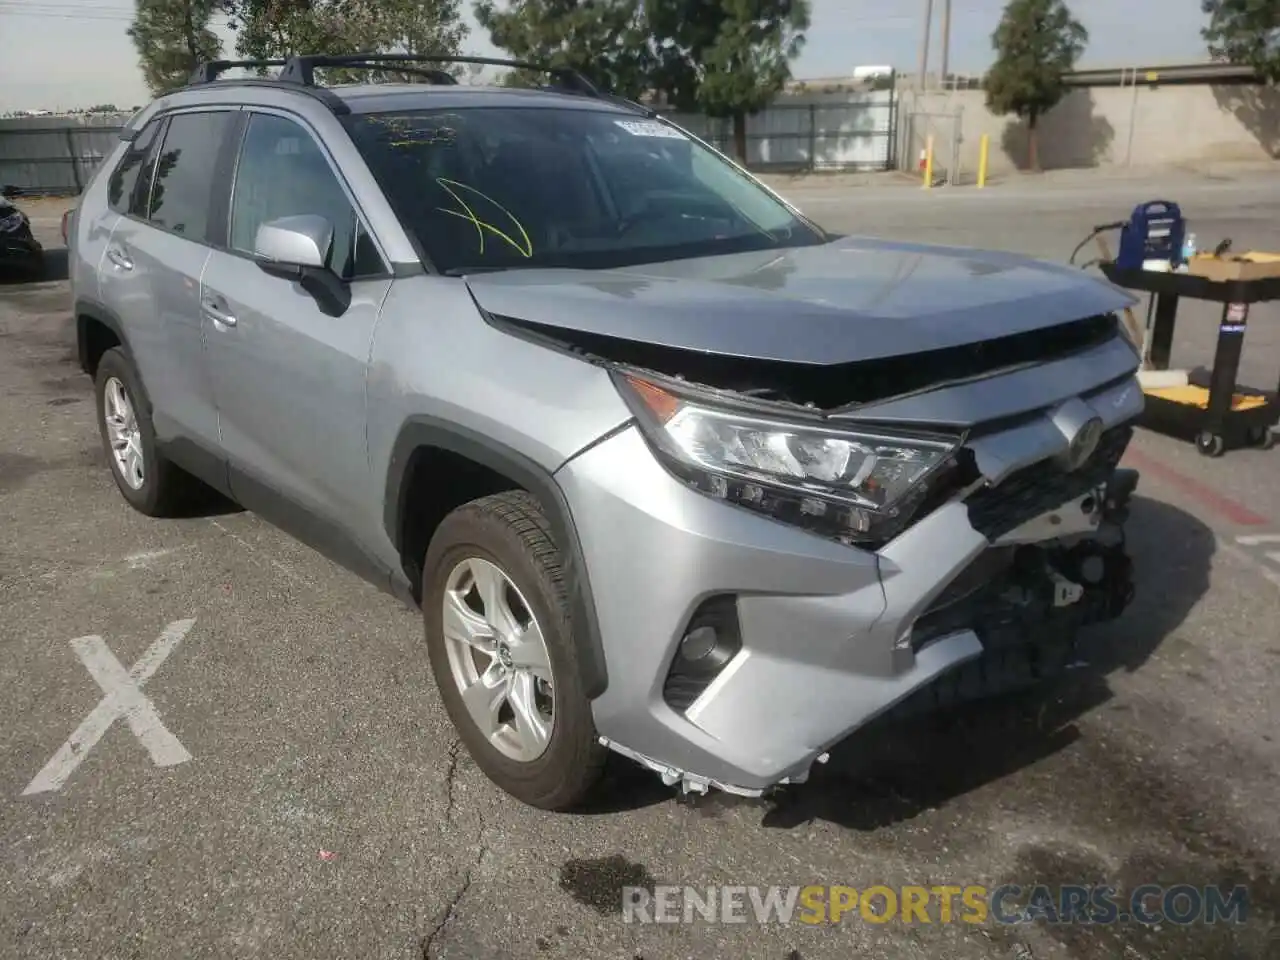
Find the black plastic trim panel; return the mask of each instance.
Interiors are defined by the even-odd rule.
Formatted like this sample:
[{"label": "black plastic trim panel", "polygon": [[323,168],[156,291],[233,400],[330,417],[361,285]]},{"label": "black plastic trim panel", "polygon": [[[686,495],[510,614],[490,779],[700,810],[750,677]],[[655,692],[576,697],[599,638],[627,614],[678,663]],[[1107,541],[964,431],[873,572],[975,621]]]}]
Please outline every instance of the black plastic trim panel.
[{"label": "black plastic trim panel", "polygon": [[403,548],[401,524],[411,492],[405,473],[415,450],[425,447],[445,450],[464,457],[506,476],[537,497],[547,514],[555,541],[561,552],[575,630],[573,640],[577,647],[579,667],[586,695],[593,700],[607,689],[607,672],[600,629],[581,545],[572,513],[562,489],[551,474],[531,459],[489,438],[452,423],[425,416],[409,418],[402,427],[393,449],[388,470],[384,508],[384,526],[397,551]]}]

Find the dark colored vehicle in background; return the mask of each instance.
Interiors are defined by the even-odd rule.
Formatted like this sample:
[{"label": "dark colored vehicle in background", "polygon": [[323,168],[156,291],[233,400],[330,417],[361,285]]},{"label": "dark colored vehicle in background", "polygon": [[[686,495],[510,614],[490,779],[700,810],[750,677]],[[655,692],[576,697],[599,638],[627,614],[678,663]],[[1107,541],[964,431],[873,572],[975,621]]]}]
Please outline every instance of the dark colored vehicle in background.
[{"label": "dark colored vehicle in background", "polygon": [[11,200],[21,194],[17,188],[6,186],[3,190],[3,197],[0,201],[0,274],[9,275],[20,274],[38,277],[43,275],[44,257],[42,245],[33,236],[29,219]]}]

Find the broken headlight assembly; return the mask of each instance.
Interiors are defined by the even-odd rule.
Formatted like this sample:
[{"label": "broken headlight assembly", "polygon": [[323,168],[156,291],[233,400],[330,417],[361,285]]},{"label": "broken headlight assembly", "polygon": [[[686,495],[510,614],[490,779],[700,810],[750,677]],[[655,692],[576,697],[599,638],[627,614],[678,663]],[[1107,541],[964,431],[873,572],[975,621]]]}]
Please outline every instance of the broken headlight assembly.
[{"label": "broken headlight assembly", "polygon": [[670,472],[702,492],[850,544],[875,545],[891,539],[916,516],[940,476],[953,468],[962,437],[911,431],[843,428],[824,421],[783,418],[717,404],[689,388],[627,373],[614,372],[615,383],[637,417],[644,434]]}]

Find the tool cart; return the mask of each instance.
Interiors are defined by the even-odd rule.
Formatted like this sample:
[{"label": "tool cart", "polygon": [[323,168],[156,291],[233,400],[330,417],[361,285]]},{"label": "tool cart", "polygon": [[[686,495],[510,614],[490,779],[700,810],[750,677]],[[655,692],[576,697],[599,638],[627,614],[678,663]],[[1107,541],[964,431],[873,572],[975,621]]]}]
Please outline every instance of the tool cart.
[{"label": "tool cart", "polygon": [[[1276,440],[1272,429],[1280,420],[1280,380],[1274,393],[1250,390],[1237,386],[1237,374],[1251,305],[1280,299],[1280,274],[1250,278],[1218,278],[1191,272],[1162,271],[1120,266],[1113,260],[1098,262],[1098,267],[1110,282],[1127,289],[1149,293],[1154,299],[1154,318],[1149,333],[1147,370],[1140,376],[1145,394],[1148,420],[1194,434],[1198,451],[1207,456],[1219,456],[1229,447],[1245,445],[1271,448]],[[1179,302],[1184,297],[1223,304],[1215,356],[1208,384],[1196,384],[1187,376],[1160,376],[1154,371],[1168,371]]]}]

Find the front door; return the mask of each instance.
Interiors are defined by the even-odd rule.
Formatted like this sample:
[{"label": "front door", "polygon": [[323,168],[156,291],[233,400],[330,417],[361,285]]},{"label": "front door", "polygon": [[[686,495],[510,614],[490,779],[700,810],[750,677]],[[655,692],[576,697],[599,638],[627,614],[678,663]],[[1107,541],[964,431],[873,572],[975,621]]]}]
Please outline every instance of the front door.
[{"label": "front door", "polygon": [[[214,251],[204,274],[201,292],[204,327],[223,447],[232,468],[231,487],[235,498],[319,547],[332,546],[335,532],[357,542],[365,539],[375,505],[368,504],[369,468],[366,441],[365,374],[371,339],[391,277],[321,144],[297,119],[281,114],[255,111],[249,118],[235,177],[227,251]],[[252,257],[257,230],[264,222],[301,214],[324,215],[334,227],[329,267],[351,288],[350,306],[339,316],[328,316],[298,283],[264,273]]]}]

